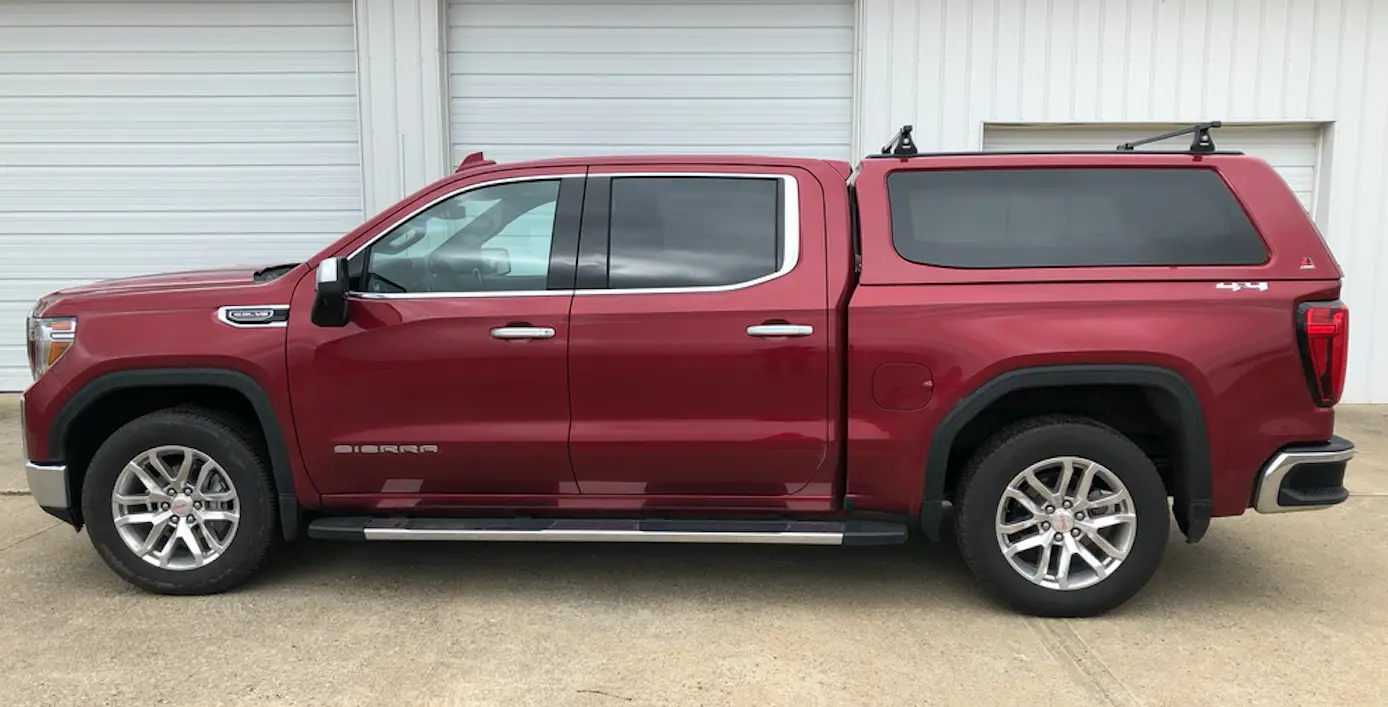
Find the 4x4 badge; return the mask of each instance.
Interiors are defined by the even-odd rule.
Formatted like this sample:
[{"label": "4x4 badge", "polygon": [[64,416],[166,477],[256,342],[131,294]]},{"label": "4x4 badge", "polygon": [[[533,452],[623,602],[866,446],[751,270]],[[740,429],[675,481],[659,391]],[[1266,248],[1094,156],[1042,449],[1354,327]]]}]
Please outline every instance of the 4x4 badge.
[{"label": "4x4 badge", "polygon": [[1225,289],[1236,292],[1246,289],[1255,289],[1261,291],[1268,291],[1268,283],[1264,281],[1259,282],[1223,282],[1216,284],[1216,289]]}]

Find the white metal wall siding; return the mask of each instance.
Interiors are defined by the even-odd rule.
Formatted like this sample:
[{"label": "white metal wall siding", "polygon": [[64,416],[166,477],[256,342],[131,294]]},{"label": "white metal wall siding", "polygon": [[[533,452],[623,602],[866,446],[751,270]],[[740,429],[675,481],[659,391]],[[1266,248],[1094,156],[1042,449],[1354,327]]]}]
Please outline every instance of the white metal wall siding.
[{"label": "white metal wall siding", "polygon": [[750,152],[848,159],[851,134],[854,8],[851,0],[619,0],[609,2],[456,0],[449,6],[448,33],[452,135],[455,157],[480,149],[501,161],[568,155],[645,152]]},{"label": "white metal wall siding", "polygon": [[0,390],[21,389],[29,380],[23,347],[23,320],[38,295],[61,287],[111,277],[207,266],[297,260],[358,225],[362,217],[352,3],[348,0],[317,2],[108,1],[78,2],[0,2],[0,239]]},{"label": "white metal wall siding", "polygon": [[[1316,179],[1321,127],[1300,125],[1280,126],[1225,126],[1210,133],[1218,149],[1244,152],[1268,161],[1289,185],[1308,212],[1314,212],[1317,183]],[[983,133],[983,150],[990,151],[1065,150],[1113,150],[1117,145],[1183,127],[1166,123],[1153,125],[1115,127],[1110,125],[1054,126],[987,125]],[[1188,148],[1192,140],[1189,135],[1139,148],[1163,150]]]},{"label": "white metal wall siding", "polygon": [[1374,273],[1388,271],[1388,94],[1388,0],[910,0],[860,0],[859,146],[863,151],[880,147],[901,124],[912,123],[921,149],[978,149],[985,123],[1264,121],[1330,121],[1316,217],[1346,274],[1344,297],[1353,313],[1346,402],[1388,402],[1388,369],[1370,362],[1388,355],[1388,284]]}]

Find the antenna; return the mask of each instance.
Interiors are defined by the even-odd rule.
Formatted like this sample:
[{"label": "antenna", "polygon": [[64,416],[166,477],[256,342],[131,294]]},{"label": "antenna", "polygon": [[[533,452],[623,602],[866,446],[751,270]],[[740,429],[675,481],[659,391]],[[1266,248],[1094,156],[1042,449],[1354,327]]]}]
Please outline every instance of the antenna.
[{"label": "antenna", "polygon": [[1197,124],[1159,135],[1118,145],[1116,149],[1120,151],[1133,151],[1136,147],[1189,134],[1195,134],[1188,152],[1198,154],[1208,154],[1216,151],[1216,147],[1210,134],[1211,129],[1222,127],[1222,121],[1213,121]]},{"label": "antenna", "polygon": [[485,158],[483,152],[477,151],[467,155],[454,171],[455,174],[481,167],[495,165],[497,162]]},{"label": "antenna", "polygon": [[914,142],[911,137],[913,127],[905,124],[881,150],[881,154],[901,157],[916,156],[918,152]]}]

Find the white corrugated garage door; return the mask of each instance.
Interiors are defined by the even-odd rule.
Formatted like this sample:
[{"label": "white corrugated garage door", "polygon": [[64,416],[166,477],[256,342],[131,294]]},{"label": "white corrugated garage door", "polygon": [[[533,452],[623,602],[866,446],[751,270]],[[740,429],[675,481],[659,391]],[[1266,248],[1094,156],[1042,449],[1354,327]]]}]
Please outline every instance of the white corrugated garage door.
[{"label": "white corrugated garage door", "polygon": [[[1308,212],[1315,213],[1318,156],[1320,149],[1320,128],[1313,126],[1228,126],[1212,130],[1211,135],[1218,149],[1242,151],[1268,161],[1281,175],[1301,200]],[[1146,125],[1139,127],[1087,126],[1010,126],[990,125],[985,128],[983,142],[984,151],[1073,150],[1113,150],[1117,145],[1184,127],[1180,125]],[[1183,149],[1191,144],[1191,136],[1185,136],[1139,148],[1158,150]]]},{"label": "white corrugated garage door", "polygon": [[748,152],[848,159],[851,124],[853,5],[852,0],[633,0],[610,2],[571,0],[453,0],[448,15],[451,133],[455,157],[479,149],[500,160],[611,153],[687,153]]},{"label": "white corrugated garage door", "polygon": [[362,206],[352,3],[348,0],[319,2],[113,1],[80,2],[4,0],[0,8],[0,254],[0,390],[18,390],[30,381],[23,351],[23,320],[36,297],[54,289],[93,280],[158,271],[303,258],[361,222]]}]

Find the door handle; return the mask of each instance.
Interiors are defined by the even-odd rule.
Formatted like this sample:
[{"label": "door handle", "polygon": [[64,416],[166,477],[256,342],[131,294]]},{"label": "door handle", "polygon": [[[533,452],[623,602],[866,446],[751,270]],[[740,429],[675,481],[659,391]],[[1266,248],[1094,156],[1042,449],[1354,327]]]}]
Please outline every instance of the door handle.
[{"label": "door handle", "polygon": [[813,335],[813,327],[808,325],[782,324],[761,324],[747,327],[746,331],[747,335],[755,337],[801,337]]},{"label": "door handle", "polygon": [[507,326],[491,329],[490,333],[493,338],[503,340],[549,339],[555,337],[555,329],[547,327],[519,326]]}]

